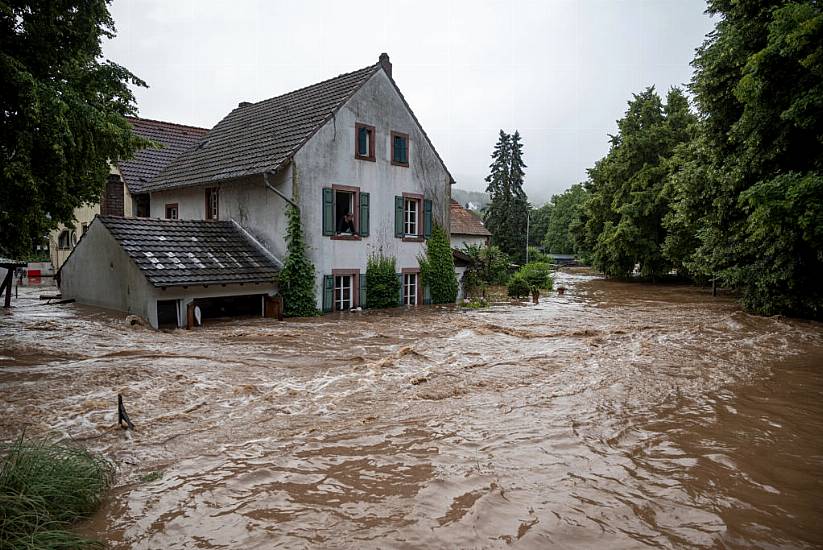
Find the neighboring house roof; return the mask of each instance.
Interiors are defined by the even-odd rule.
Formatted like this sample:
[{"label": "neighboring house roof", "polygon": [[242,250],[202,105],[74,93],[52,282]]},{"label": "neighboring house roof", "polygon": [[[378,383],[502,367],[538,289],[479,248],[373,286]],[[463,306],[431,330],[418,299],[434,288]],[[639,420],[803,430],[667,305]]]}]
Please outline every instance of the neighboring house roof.
[{"label": "neighboring house roof", "polygon": [[386,70],[390,80],[440,162],[445,166],[391,77],[388,58],[384,53],[378,63],[280,96],[254,103],[242,103],[212,128],[198,146],[175,159],[144,188],[149,191],[153,191],[207,184],[276,171],[285,166],[303,145],[379,70]]},{"label": "neighboring house roof", "polygon": [[480,219],[462,206],[456,201],[452,199],[450,205],[450,234],[455,235],[491,236],[491,234]]},{"label": "neighboring house roof", "polygon": [[279,270],[276,261],[235,223],[231,221],[181,220],[165,220],[145,218],[127,218],[99,216],[95,219],[102,223],[135,263],[150,283],[156,287],[166,287],[211,284],[273,282]]},{"label": "neighboring house roof", "polygon": [[172,160],[186,151],[195,147],[207,133],[208,129],[134,117],[126,117],[136,134],[161,144],[162,148],[148,148],[137,151],[132,159],[116,162],[117,166],[130,193],[135,194],[146,192],[145,187],[149,181],[159,174]]}]

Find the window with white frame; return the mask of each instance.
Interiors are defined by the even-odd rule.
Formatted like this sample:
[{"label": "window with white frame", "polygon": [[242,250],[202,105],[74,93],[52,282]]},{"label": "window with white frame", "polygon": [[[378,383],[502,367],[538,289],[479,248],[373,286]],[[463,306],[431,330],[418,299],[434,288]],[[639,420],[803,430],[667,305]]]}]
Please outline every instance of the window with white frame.
[{"label": "window with white frame", "polygon": [[353,304],[352,295],[352,281],[353,277],[350,275],[335,275],[334,306],[335,311],[345,311],[351,309]]},{"label": "window with white frame", "polygon": [[206,191],[206,220],[219,220],[219,193],[218,188],[208,188]]},{"label": "window with white frame", "polygon": [[409,198],[404,198],[404,235],[409,236],[418,236],[419,199]]},{"label": "window with white frame", "polygon": [[403,305],[417,305],[418,273],[405,273],[403,276]]}]

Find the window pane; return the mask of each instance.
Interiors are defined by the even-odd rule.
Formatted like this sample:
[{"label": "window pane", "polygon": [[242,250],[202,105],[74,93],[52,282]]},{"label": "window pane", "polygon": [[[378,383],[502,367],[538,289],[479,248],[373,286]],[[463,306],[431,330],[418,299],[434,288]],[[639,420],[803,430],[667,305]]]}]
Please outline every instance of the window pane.
[{"label": "window pane", "polygon": [[368,156],[368,129],[361,127],[358,132],[358,154],[362,156]]}]

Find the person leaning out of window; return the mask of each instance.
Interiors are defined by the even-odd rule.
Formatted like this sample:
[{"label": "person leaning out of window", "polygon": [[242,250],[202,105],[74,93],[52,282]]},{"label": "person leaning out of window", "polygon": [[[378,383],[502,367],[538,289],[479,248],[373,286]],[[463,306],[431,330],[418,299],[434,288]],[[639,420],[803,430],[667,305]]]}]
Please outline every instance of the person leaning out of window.
[{"label": "person leaning out of window", "polygon": [[354,218],[353,213],[349,212],[344,216],[343,216],[338,224],[337,231],[337,235],[344,234],[350,234],[354,235],[356,231],[354,225]]}]

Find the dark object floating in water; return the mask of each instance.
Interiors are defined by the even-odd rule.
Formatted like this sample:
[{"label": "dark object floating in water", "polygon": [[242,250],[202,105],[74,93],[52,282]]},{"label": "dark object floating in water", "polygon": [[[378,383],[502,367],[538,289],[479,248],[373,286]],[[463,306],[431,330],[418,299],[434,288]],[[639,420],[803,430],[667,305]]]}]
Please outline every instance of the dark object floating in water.
[{"label": "dark object floating in water", "polygon": [[557,290],[558,295],[563,295],[565,292],[566,288],[561,286],[562,287],[558,287]]},{"label": "dark object floating in water", "polygon": [[123,401],[122,395],[118,393],[118,424],[124,429],[129,429],[133,430],[134,426],[129,418],[124,406]]}]

